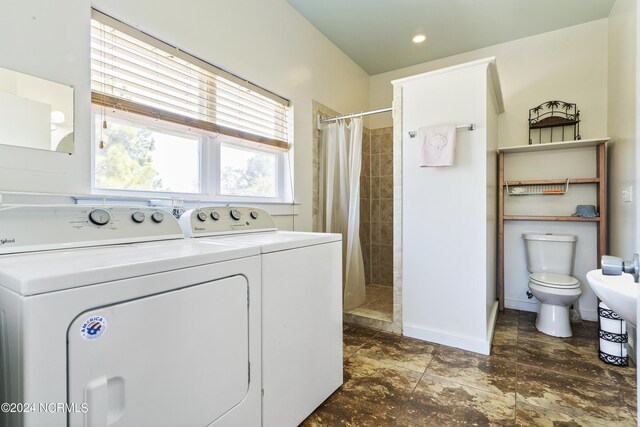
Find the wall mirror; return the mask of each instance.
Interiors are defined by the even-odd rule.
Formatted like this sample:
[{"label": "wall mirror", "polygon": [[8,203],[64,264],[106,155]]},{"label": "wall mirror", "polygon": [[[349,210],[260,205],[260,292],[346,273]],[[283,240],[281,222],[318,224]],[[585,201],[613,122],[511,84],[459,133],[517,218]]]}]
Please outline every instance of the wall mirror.
[{"label": "wall mirror", "polygon": [[74,91],[71,87],[7,69],[0,68],[0,144],[70,153],[74,152],[73,129]]}]

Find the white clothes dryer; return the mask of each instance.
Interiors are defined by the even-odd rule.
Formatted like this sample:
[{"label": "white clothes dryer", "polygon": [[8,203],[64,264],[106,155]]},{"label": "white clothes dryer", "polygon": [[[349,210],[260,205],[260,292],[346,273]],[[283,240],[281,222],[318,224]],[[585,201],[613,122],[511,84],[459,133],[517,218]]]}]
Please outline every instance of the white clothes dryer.
[{"label": "white clothes dryer", "polygon": [[342,243],[340,234],[279,231],[268,213],[261,209],[240,207],[208,207],[185,212],[180,219],[185,235],[201,241],[257,247],[262,255],[262,343],[263,427],[296,427],[343,383],[342,330]]},{"label": "white clothes dryer", "polygon": [[128,427],[225,426],[261,426],[260,250],[244,245],[214,244],[184,239],[177,220],[163,211],[136,207],[24,206],[0,208],[0,375],[0,401],[5,404],[0,415],[0,425],[9,427],[116,426]]}]

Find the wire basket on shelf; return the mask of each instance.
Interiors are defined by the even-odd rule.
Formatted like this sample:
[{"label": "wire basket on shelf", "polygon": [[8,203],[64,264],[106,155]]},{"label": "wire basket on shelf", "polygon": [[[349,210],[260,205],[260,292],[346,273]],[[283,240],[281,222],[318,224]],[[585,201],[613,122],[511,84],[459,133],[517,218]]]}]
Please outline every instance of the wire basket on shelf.
[{"label": "wire basket on shelf", "polygon": [[549,195],[562,195],[568,193],[570,179],[568,177],[565,182],[561,184],[521,184],[517,181],[511,181],[511,185],[509,181],[505,182],[507,194],[511,196]]}]

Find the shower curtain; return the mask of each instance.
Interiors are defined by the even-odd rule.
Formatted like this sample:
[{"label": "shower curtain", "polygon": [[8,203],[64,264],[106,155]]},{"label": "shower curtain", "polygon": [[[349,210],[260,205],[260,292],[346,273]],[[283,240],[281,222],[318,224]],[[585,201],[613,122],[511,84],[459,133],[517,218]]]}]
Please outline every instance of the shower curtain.
[{"label": "shower curtain", "polygon": [[361,118],[354,118],[348,126],[344,120],[323,125],[322,130],[320,166],[320,198],[319,216],[324,232],[342,233],[343,253],[343,294],[344,310],[352,309],[364,303],[365,299],[365,284],[364,265],[359,235],[360,221],[360,181],[362,150],[362,139],[363,127]]}]

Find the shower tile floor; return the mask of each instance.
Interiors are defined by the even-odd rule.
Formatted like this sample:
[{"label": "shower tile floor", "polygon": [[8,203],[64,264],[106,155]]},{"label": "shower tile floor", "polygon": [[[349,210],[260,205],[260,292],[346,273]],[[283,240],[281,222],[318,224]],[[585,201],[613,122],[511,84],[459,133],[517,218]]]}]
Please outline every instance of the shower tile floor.
[{"label": "shower tile floor", "polygon": [[348,313],[370,318],[387,321],[392,321],[393,305],[393,286],[370,284],[366,286],[366,297],[365,301],[362,305],[347,311]]},{"label": "shower tile floor", "polygon": [[449,426],[453,425],[500,426],[636,426],[636,367],[616,367],[602,363],[597,357],[597,323],[587,322],[572,325],[574,337],[564,339],[547,336],[535,330],[535,313],[507,310],[498,317],[491,355],[487,356],[354,325],[344,325],[344,384],[300,425],[307,426]]}]

